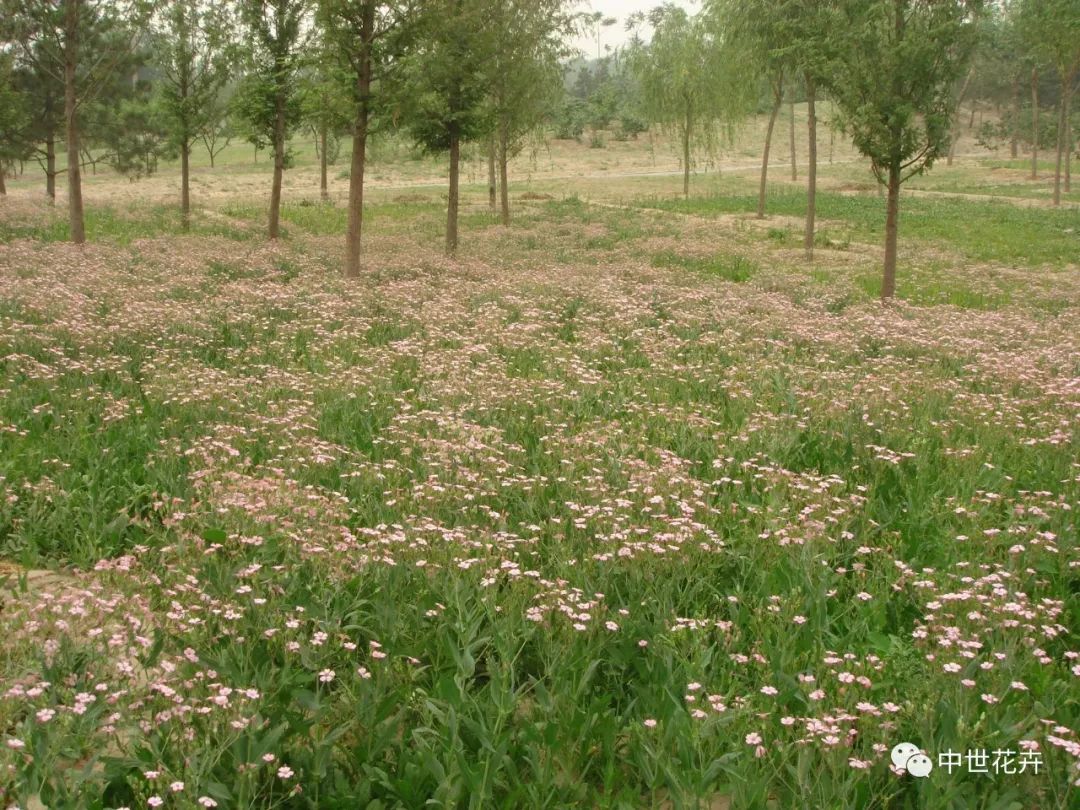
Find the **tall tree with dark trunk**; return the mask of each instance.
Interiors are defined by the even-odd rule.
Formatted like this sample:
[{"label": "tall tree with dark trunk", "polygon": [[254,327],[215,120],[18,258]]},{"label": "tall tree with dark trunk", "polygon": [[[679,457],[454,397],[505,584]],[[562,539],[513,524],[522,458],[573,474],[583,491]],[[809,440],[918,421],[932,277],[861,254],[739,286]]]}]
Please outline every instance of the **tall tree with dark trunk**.
[{"label": "tall tree with dark trunk", "polygon": [[498,32],[484,23],[491,7],[483,0],[427,0],[418,16],[417,40],[406,61],[407,79],[401,94],[401,105],[405,109],[408,126],[415,140],[429,153],[449,153],[449,179],[445,251],[448,256],[455,255],[458,245],[461,152],[464,142],[488,139],[493,134],[495,118],[489,102],[487,81]]},{"label": "tall tree with dark trunk", "polygon": [[153,22],[153,43],[160,111],[171,143],[179,153],[181,165],[181,214],[183,226],[187,230],[190,220],[190,154],[194,142],[213,125],[217,107],[216,101],[228,77],[231,61],[227,52],[232,30],[231,20],[225,15],[224,6],[206,5],[198,0],[170,0],[159,8]]},{"label": "tall tree with dark trunk", "polygon": [[368,139],[373,125],[373,119],[390,96],[389,87],[401,79],[400,72],[409,42],[419,18],[419,0],[392,0],[388,3],[369,0],[319,0],[318,21],[323,30],[330,54],[337,55],[339,69],[350,87],[348,110],[352,135],[344,271],[347,277],[359,277],[362,244],[364,189]]},{"label": "tall tree with dark trunk", "polygon": [[856,147],[870,159],[875,176],[887,189],[885,253],[881,298],[888,301],[895,293],[901,183],[929,168],[937,158],[947,153],[955,97],[953,88],[968,66],[977,36],[977,16],[983,4],[977,0],[943,0],[931,4],[914,0],[844,0],[833,14],[830,29],[845,33],[832,41],[824,76],[839,114],[838,123],[850,134]]},{"label": "tall tree with dark trunk", "polygon": [[250,41],[250,70],[238,94],[238,108],[250,127],[250,136],[257,148],[267,144],[273,149],[273,173],[268,218],[268,237],[275,240],[280,234],[280,216],[283,176],[289,162],[287,138],[299,121],[300,113],[297,74],[310,34],[309,18],[312,5],[311,0],[240,0],[241,18]]},{"label": "tall tree with dark trunk", "polygon": [[746,115],[753,103],[745,70],[748,65],[734,37],[721,16],[706,14],[690,16],[682,8],[663,4],[644,16],[654,31],[647,45],[635,37],[627,61],[640,80],[645,116],[677,137],[683,169],[683,196],[689,198],[690,178],[695,151],[715,152],[720,130]]}]

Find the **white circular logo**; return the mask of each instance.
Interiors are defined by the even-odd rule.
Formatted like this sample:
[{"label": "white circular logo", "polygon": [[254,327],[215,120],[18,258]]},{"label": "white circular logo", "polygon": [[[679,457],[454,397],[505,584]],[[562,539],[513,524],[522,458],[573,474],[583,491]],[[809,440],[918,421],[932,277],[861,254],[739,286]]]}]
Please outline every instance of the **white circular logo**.
[{"label": "white circular logo", "polygon": [[929,757],[922,753],[917,753],[908,759],[905,768],[913,777],[922,778],[927,777],[930,773],[933,767],[932,762]]},{"label": "white circular logo", "polygon": [[931,759],[912,743],[902,742],[893,747],[891,754],[892,765],[897,769],[903,769],[914,777],[919,778],[927,777],[932,770],[933,766]]}]

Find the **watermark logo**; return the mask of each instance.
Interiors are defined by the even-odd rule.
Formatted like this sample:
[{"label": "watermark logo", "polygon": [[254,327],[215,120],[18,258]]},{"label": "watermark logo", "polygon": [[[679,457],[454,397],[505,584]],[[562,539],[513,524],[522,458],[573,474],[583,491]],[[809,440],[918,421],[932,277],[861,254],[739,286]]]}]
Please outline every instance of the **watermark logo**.
[{"label": "watermark logo", "polygon": [[893,747],[891,754],[892,765],[897,769],[902,769],[916,778],[925,778],[931,773],[933,766],[932,760],[914,744],[907,742],[902,742]]},{"label": "watermark logo", "polygon": [[[948,750],[938,754],[937,767],[949,774],[959,771],[965,771],[970,774],[1009,775],[1028,773],[1039,774],[1042,766],[1042,754],[1031,744],[1026,745],[1022,742],[1019,750],[1005,749],[990,750],[974,749],[963,752]],[[901,775],[905,772],[916,778],[927,778],[935,766],[929,755],[912,743],[902,741],[891,749],[891,760],[894,772]]]}]

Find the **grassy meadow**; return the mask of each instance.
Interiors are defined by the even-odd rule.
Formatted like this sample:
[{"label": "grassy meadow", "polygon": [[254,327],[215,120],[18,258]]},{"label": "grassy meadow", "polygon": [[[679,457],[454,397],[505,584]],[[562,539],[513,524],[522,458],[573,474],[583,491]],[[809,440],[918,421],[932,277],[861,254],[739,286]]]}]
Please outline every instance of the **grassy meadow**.
[{"label": "grassy meadow", "polygon": [[[240,150],[196,171],[192,231],[180,231],[174,167],[134,185],[103,170],[86,181],[88,245],[67,245],[64,211],[46,206],[36,174],[11,180],[0,218],[0,806],[27,808],[711,808],[904,808],[1012,810],[1080,807],[1080,208],[1047,209],[1044,184],[998,158],[966,156],[916,181],[902,202],[898,301],[878,303],[884,206],[865,167],[837,144],[834,164],[822,163],[816,260],[802,257],[803,177],[792,183],[781,143],[765,220],[755,220],[754,129],[681,198],[677,164],[663,142],[557,143],[513,163],[513,225],[503,228],[488,209],[483,162],[472,160],[457,260],[440,255],[446,203],[439,162],[387,147],[373,166],[362,279],[342,280],[344,157],[332,170],[332,202],[322,204],[309,151],[288,174],[281,241],[263,239],[267,167]],[[945,770],[938,755],[980,749],[1028,759],[1024,772]],[[923,780],[890,768],[890,749],[912,741],[939,766]]]}]

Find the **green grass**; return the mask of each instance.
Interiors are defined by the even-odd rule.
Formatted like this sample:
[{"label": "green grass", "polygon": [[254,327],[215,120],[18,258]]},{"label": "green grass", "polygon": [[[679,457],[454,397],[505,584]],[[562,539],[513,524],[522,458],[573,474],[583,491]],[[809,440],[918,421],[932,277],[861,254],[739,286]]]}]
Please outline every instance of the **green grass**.
[{"label": "green grass", "polygon": [[686,256],[669,251],[656,254],[651,258],[653,267],[682,268],[737,283],[749,281],[758,269],[753,261],[741,256],[724,254],[704,257]]},{"label": "green grass", "polygon": [[[1080,252],[1080,211],[1021,208],[1005,203],[907,197],[901,200],[900,228],[901,240],[919,240],[955,250],[967,259],[1019,266],[1046,264],[1057,266],[1076,262]],[[823,220],[839,221],[850,230],[850,239],[874,243],[884,240],[885,199],[870,195],[846,195],[830,192],[818,192],[816,215]],[[748,194],[720,195],[682,200],[637,200],[640,207],[707,216],[732,213],[748,213],[756,210],[756,197]],[[774,215],[805,216],[806,194],[783,187],[773,187],[768,196],[768,211]]]},{"label": "green grass", "polygon": [[[132,205],[122,208],[93,205],[85,209],[85,227],[87,240],[126,245],[137,239],[189,234],[199,236],[223,236],[237,240],[247,238],[250,234],[225,224],[193,213],[190,229],[184,231],[178,207],[158,205]],[[62,208],[58,208],[43,221],[24,221],[0,218],[0,243],[9,242],[15,239],[33,239],[43,242],[60,242],[70,239],[70,226]]]}]

